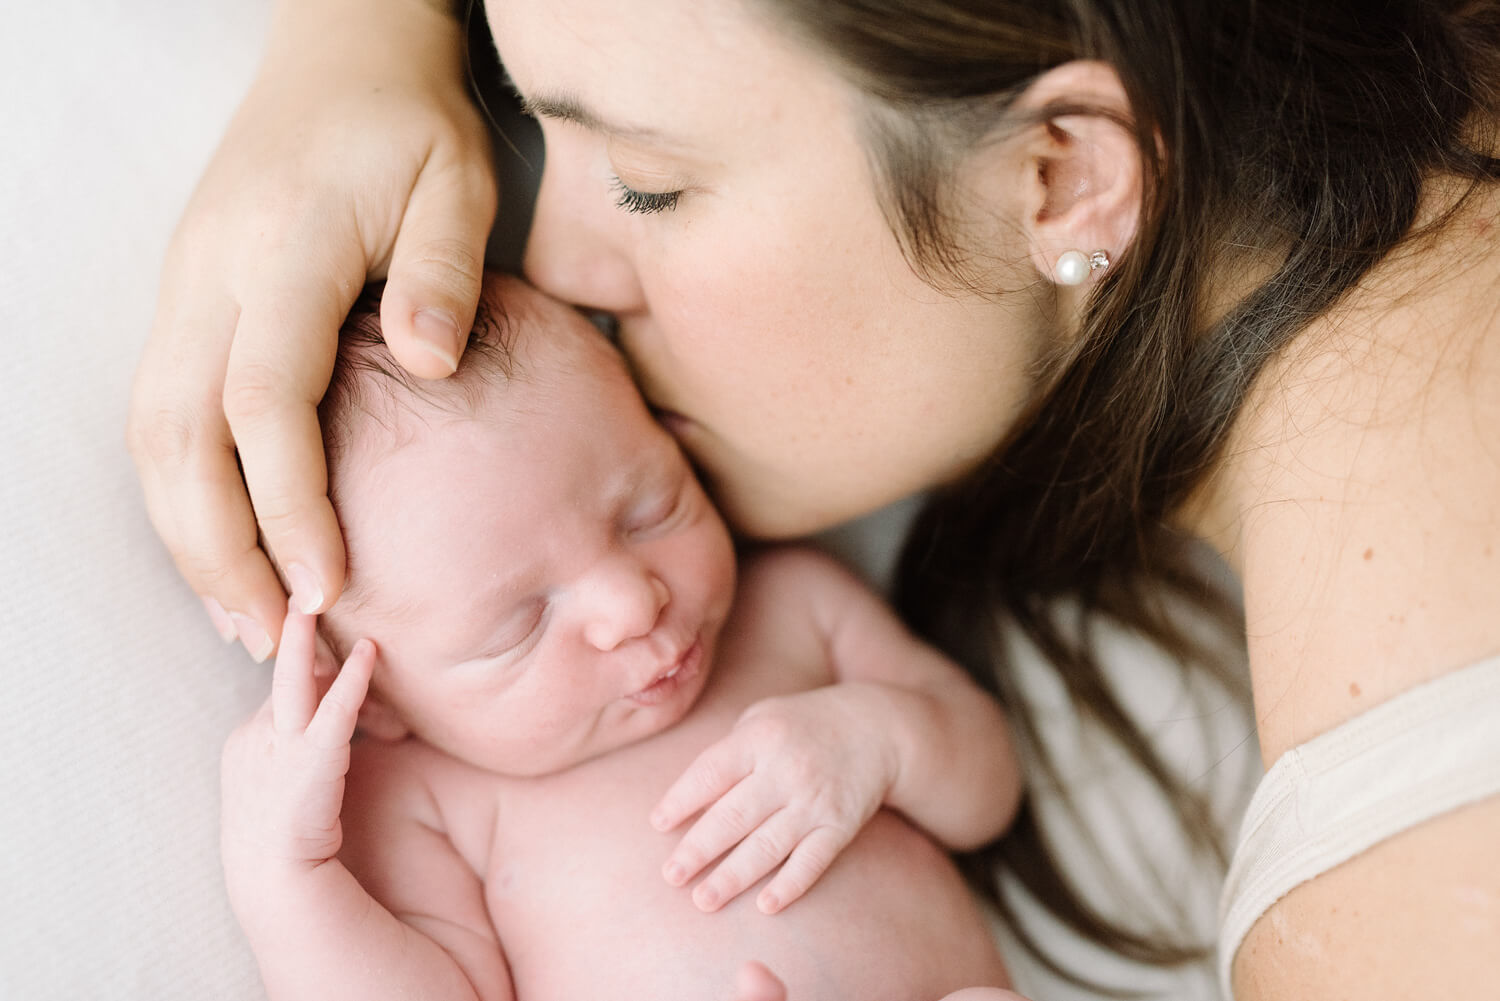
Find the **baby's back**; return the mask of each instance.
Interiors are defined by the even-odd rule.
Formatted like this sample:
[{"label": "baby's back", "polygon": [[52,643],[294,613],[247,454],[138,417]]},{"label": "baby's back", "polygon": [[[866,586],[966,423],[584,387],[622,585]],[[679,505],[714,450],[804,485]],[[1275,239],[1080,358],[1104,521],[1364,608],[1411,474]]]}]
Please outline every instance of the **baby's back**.
[{"label": "baby's back", "polygon": [[775,916],[758,912],[753,887],[713,914],[696,909],[688,889],[671,887],[660,869],[686,829],[660,834],[647,823],[652,807],[702,750],[729,733],[743,708],[762,698],[816,687],[832,681],[818,645],[781,634],[767,650],[764,630],[729,623],[721,640],[718,662],[699,702],[681,723],[660,735],[554,775],[533,779],[497,778],[412,741],[390,750],[423,771],[460,851],[483,879],[490,917],[506,955],[518,1001],[717,1001],[730,995],[737,968],[749,958],[762,961],[786,982],[791,1001],[929,1001],[964,986],[1007,984],[1004,969],[974,900],[943,850],[897,815],[881,810],[806,895]]}]

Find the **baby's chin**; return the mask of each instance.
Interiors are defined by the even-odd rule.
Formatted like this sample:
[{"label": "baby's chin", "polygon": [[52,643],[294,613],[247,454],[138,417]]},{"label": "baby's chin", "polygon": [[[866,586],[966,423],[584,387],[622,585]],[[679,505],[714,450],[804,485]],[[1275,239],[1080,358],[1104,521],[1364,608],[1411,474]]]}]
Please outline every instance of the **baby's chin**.
[{"label": "baby's chin", "polygon": [[532,778],[559,773],[601,758],[645,743],[669,731],[685,719],[699,702],[709,679],[711,659],[698,644],[698,649],[691,659],[667,685],[657,684],[643,698],[627,696],[608,706],[600,715],[590,736],[544,760],[536,759],[516,769],[501,769],[509,775]]}]

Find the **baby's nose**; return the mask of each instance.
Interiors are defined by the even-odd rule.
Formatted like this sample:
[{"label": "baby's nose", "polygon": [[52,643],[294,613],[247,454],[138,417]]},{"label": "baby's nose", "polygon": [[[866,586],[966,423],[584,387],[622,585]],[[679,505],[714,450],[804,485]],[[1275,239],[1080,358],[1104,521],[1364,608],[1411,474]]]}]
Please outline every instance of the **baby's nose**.
[{"label": "baby's nose", "polygon": [[599,651],[612,651],[629,640],[647,635],[653,630],[670,596],[667,585],[649,568],[637,563],[621,563],[609,568],[595,583],[590,617],[585,627],[585,639]]}]

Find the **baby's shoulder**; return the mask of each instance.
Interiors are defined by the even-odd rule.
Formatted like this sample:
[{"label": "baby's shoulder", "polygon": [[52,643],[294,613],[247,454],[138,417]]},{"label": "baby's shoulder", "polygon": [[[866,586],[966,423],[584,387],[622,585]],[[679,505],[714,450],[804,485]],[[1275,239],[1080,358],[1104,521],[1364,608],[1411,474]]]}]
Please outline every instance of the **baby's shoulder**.
[{"label": "baby's shoulder", "polygon": [[357,739],[352,743],[350,765],[346,785],[346,807],[366,805],[380,809],[418,815],[426,822],[436,822],[438,814],[447,813],[449,803],[471,801],[480,786],[494,786],[496,777],[463,762],[421,740],[409,737],[401,740]]},{"label": "baby's shoulder", "polygon": [[353,743],[342,817],[348,834],[355,838],[390,838],[393,832],[412,830],[445,836],[467,859],[483,858],[497,816],[502,778],[457,759],[414,737],[397,741],[361,739]]},{"label": "baby's shoulder", "polygon": [[853,574],[825,552],[807,545],[786,545],[757,550],[741,560],[738,592],[724,657],[739,670],[757,671],[773,664],[785,682],[792,677],[792,665],[804,666],[799,684],[813,685],[826,684],[830,680],[829,641],[840,609],[848,607],[851,596],[869,591]]},{"label": "baby's shoulder", "polygon": [[782,627],[802,621],[817,633],[825,633],[851,609],[883,605],[883,600],[872,586],[827,552],[807,544],[792,544],[757,550],[741,561],[737,612],[762,625],[773,622]]},{"label": "baby's shoulder", "polygon": [[785,544],[756,549],[741,558],[739,587],[741,595],[751,594],[763,600],[776,599],[792,605],[804,603],[809,597],[835,590],[861,586],[852,572],[832,556],[820,549],[808,544]]}]

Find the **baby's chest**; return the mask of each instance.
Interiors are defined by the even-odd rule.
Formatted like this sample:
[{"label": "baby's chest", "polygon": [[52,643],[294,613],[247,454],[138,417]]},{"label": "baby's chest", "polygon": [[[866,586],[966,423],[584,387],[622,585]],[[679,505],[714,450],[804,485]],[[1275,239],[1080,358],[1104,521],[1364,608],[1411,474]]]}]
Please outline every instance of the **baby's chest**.
[{"label": "baby's chest", "polygon": [[702,751],[731,731],[738,712],[719,706],[697,711],[669,732],[558,774],[535,779],[503,781],[497,790],[496,819],[482,873],[493,908],[542,906],[564,888],[581,886],[580,879],[653,891],[662,881],[658,871],[687,827],[663,834],[649,824],[651,810]]},{"label": "baby's chest", "polygon": [[[661,973],[660,944],[692,942],[704,976],[722,976],[723,959],[716,955],[740,934],[741,911],[753,907],[749,897],[718,915],[705,915],[692,904],[689,890],[668,885],[660,870],[690,824],[663,834],[649,824],[651,810],[702,749],[733,726],[733,715],[702,728],[680,725],[670,735],[614,754],[561,775],[507,786],[502,791],[491,848],[482,873],[486,904],[517,984],[529,984],[537,996],[574,996],[585,987],[576,966],[581,956],[611,957],[612,976],[648,984]],[[648,961],[642,942],[656,942]],[[639,960],[640,970],[626,969]]]}]

